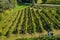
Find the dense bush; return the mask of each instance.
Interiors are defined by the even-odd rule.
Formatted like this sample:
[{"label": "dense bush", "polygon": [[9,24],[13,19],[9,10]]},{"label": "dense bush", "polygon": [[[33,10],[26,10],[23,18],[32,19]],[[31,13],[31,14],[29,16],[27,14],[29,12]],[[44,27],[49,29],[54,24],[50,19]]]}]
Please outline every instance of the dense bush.
[{"label": "dense bush", "polygon": [[16,6],[17,2],[16,0],[0,0],[0,12],[4,11],[3,10],[12,8]]}]

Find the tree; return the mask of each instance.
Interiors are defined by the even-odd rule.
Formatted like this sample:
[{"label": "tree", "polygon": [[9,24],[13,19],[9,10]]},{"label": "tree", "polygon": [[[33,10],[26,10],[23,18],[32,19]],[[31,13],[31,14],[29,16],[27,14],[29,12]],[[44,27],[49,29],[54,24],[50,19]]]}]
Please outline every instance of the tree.
[{"label": "tree", "polygon": [[46,3],[47,0],[42,0],[42,3]]},{"label": "tree", "polygon": [[35,0],[32,0],[32,5],[35,5]]},{"label": "tree", "polygon": [[6,9],[14,8],[17,4],[17,0],[0,0],[0,12]]}]

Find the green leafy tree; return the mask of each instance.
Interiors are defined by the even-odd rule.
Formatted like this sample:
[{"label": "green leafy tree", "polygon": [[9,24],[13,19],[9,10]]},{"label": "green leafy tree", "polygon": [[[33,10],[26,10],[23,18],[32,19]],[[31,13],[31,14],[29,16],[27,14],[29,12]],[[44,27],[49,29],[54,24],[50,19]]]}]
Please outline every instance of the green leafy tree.
[{"label": "green leafy tree", "polygon": [[0,12],[3,10],[13,8],[17,5],[17,0],[0,0]]}]

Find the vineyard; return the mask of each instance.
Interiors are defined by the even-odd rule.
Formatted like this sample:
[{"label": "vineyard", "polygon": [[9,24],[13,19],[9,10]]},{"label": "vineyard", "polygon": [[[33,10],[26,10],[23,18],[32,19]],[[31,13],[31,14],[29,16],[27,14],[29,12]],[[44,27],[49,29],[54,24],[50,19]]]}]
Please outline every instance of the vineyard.
[{"label": "vineyard", "polygon": [[[0,29],[0,37],[5,36],[3,37],[8,37],[9,38],[12,34],[13,36],[16,35],[17,37],[17,38],[21,35],[26,35],[24,34],[32,35],[36,33],[38,34],[39,33],[46,33],[46,36],[48,31],[53,32],[55,31],[53,30],[60,30],[60,8],[58,7],[27,7],[21,10],[18,10],[18,11],[12,14],[5,19],[4,20],[0,25],[1,26]],[[3,40],[5,40],[4,38]],[[54,32],[54,34],[55,34],[55,33]],[[58,35],[58,34],[57,33],[57,35]],[[12,40],[13,40],[13,39],[12,38]]]}]

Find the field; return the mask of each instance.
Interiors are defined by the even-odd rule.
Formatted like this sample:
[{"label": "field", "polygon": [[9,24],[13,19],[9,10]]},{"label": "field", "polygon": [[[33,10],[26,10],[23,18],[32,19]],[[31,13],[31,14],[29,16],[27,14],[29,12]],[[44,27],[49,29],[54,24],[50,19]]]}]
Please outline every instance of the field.
[{"label": "field", "polygon": [[[51,31],[49,32],[53,33],[54,36],[59,35],[60,35],[60,7],[32,7],[25,5],[20,5],[22,6],[17,6],[17,7],[9,11],[4,11],[6,12],[2,13],[2,17],[3,17],[0,22],[0,39],[3,40],[21,40],[21,39],[16,39],[18,38],[27,38],[25,37],[30,38],[32,37],[33,39],[30,40],[34,40],[34,37],[45,36],[43,35],[48,35],[48,31]],[[24,40],[29,40],[30,39],[26,39]],[[38,39],[37,37],[36,40]],[[22,39],[23,40],[25,39]]]}]

